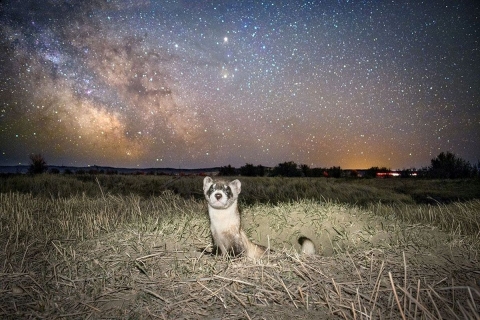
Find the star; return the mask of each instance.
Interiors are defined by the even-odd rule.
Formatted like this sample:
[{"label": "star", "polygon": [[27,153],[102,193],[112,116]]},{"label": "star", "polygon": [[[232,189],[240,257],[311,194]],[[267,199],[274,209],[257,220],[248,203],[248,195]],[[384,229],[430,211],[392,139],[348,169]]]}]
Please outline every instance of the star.
[{"label": "star", "polygon": [[440,151],[451,151],[474,164],[479,160],[480,124],[478,75],[480,71],[478,5],[471,1],[436,7],[417,1],[407,1],[400,7],[394,3],[294,1],[193,3],[184,1],[131,3],[127,1],[107,2],[55,3],[55,11],[32,0],[21,1],[6,0],[1,3],[0,26],[2,43],[0,71],[0,164],[28,163],[28,153],[42,153],[54,164],[86,165],[95,163],[123,167],[177,166],[194,168],[229,165],[240,166],[249,163],[271,166],[287,161],[321,167],[364,168],[375,166],[396,169],[426,166]]}]

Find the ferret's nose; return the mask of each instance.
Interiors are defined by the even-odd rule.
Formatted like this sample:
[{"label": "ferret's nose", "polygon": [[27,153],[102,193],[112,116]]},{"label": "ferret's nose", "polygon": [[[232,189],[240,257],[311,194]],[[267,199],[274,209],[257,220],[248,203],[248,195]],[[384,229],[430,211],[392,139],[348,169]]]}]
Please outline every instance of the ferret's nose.
[{"label": "ferret's nose", "polygon": [[216,199],[219,200],[222,198],[222,194],[220,193],[216,193],[215,196]]}]

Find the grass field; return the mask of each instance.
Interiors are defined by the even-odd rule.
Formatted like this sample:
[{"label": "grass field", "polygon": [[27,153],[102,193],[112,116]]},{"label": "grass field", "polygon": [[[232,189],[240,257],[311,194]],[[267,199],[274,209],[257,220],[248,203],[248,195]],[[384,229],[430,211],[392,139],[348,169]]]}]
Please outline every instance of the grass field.
[{"label": "grass field", "polygon": [[[206,204],[202,197],[202,177],[137,176],[41,175],[36,177],[18,176],[0,178],[0,318],[83,318],[269,319],[305,318],[319,319],[479,319],[480,297],[480,184],[478,180],[441,181],[408,179],[360,180],[288,178],[241,178],[242,184],[241,203],[244,227],[253,241],[275,248],[275,252],[260,261],[214,257],[207,254],[211,242]],[[296,239],[300,234],[312,237],[320,253],[311,257],[298,255]]]}]

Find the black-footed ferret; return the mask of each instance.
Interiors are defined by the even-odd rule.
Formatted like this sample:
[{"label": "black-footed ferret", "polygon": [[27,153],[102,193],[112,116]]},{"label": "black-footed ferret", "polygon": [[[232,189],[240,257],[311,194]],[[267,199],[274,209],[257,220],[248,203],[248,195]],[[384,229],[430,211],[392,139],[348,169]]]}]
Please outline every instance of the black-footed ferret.
[{"label": "black-footed ferret", "polygon": [[[230,182],[222,180],[214,180],[209,177],[205,177],[203,183],[203,189],[205,197],[208,203],[208,209],[210,221],[210,226],[213,240],[216,247],[223,254],[234,256],[243,255],[253,259],[257,259],[262,258],[269,248],[251,242],[241,228],[240,215],[237,202],[241,189],[241,183],[237,179]],[[302,253],[309,254],[315,254],[315,246],[309,238],[301,236],[298,241],[302,247]]]}]

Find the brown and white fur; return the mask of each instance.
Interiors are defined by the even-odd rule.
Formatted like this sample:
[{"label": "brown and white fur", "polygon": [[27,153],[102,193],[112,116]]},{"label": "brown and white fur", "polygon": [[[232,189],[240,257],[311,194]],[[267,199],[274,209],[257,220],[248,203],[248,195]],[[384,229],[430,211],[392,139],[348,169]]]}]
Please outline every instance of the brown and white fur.
[{"label": "brown and white fur", "polygon": [[[229,182],[222,180],[214,180],[209,177],[205,177],[203,183],[203,189],[205,197],[208,203],[208,209],[210,221],[210,226],[213,240],[216,247],[222,254],[233,256],[244,255],[249,258],[256,259],[262,258],[269,249],[263,246],[251,242],[241,228],[240,213],[238,209],[238,196],[241,191],[241,184],[239,180],[234,180]],[[298,240],[302,247],[302,253],[309,254],[315,254],[315,247],[312,241],[305,237],[300,237]]]}]

